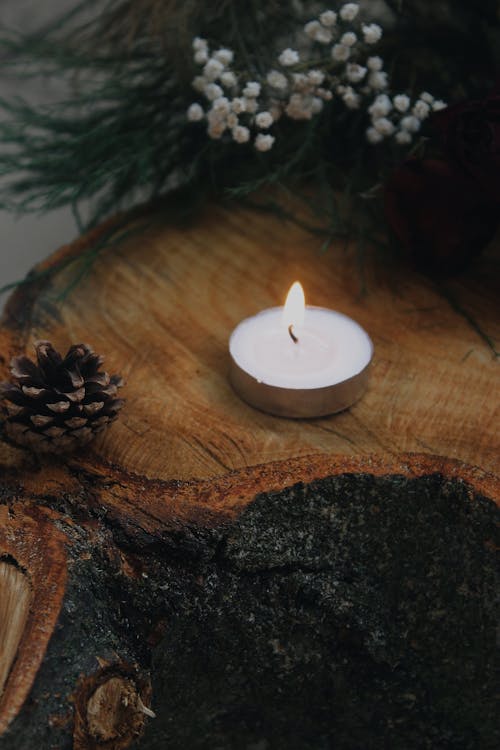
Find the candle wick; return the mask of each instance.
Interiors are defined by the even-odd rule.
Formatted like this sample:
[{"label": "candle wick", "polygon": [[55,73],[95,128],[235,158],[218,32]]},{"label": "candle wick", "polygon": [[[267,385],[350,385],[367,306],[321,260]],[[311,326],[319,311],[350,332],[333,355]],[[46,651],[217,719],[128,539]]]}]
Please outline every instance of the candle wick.
[{"label": "candle wick", "polygon": [[290,336],[295,344],[297,344],[299,340],[297,336],[294,334],[293,329],[293,324],[290,324],[288,327],[288,331]]}]

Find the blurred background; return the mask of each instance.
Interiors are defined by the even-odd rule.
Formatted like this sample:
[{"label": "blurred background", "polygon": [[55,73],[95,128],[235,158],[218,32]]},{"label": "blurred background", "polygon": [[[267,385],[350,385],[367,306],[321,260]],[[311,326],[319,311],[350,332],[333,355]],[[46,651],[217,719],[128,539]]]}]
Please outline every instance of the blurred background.
[{"label": "blurred background", "polygon": [[[0,288],[5,285],[22,277],[40,260],[63,244],[72,240],[78,234],[70,211],[65,209],[52,212],[47,215],[38,217],[33,215],[16,217],[9,213],[0,210]],[[70,5],[69,0],[45,0],[35,3],[31,0],[0,0],[0,24],[9,28],[27,31],[37,28],[60,11],[67,10]],[[8,71],[0,67],[0,97],[16,95],[35,101],[47,101],[56,97],[58,93],[53,83],[27,81],[20,90],[18,80],[14,81],[9,79]],[[7,295],[0,296],[0,311]]]}]

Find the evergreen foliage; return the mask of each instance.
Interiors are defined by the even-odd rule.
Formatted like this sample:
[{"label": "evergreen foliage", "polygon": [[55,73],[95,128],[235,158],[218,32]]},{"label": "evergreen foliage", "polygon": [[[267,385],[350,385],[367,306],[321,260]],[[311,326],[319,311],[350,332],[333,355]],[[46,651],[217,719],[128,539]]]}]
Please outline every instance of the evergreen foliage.
[{"label": "evergreen foliage", "polygon": [[[196,34],[233,50],[249,72],[267,71],[295,28],[317,12],[317,3],[273,0],[220,0],[208,3],[190,0],[86,0],[36,34],[27,37],[4,30],[0,32],[0,56],[4,70],[24,78],[57,77],[66,83],[67,96],[52,105],[33,105],[19,97],[0,101],[0,147],[0,208],[22,212],[44,212],[70,204],[81,229],[94,225],[115,210],[142,200],[158,200],[175,188],[186,187],[195,204],[204,193],[225,193],[240,199],[267,185],[297,192],[306,181],[320,186],[320,198],[313,208],[326,226],[325,237],[350,235],[377,240],[383,227],[378,199],[383,176],[405,155],[404,148],[389,144],[376,149],[366,143],[367,112],[348,112],[332,100],[318,117],[302,122],[278,121],[276,144],[271,153],[261,154],[246,145],[209,140],[202,125],[188,122],[185,112],[194,98],[191,82],[196,72],[192,59],[191,41]],[[466,0],[442,1],[430,4],[422,0],[390,0],[365,6],[381,6],[387,24],[381,51],[395,84],[415,91],[427,88],[447,100],[483,94],[494,82],[500,38],[497,0],[484,0],[478,8]],[[81,204],[90,205],[88,216],[81,217]]]}]

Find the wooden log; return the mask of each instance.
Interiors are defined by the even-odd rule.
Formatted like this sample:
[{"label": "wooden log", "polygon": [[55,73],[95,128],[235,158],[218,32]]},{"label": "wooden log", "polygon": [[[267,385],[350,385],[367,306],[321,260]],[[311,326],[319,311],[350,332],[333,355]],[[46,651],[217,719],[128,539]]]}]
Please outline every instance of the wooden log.
[{"label": "wooden log", "polygon": [[[49,339],[60,349],[83,340],[105,355],[107,370],[125,374],[127,403],[122,418],[84,453],[63,459],[40,459],[7,442],[0,443],[0,570],[4,564],[8,590],[20,588],[18,624],[0,614],[10,644],[4,666],[6,681],[0,704],[0,730],[5,750],[28,747],[125,748],[145,731],[137,747],[229,747],[231,742],[280,748],[275,729],[258,729],[261,723],[301,725],[286,674],[313,681],[312,695],[327,689],[336,700],[350,692],[320,669],[313,673],[298,656],[307,643],[321,643],[309,659],[327,663],[332,643],[349,663],[355,651],[376,683],[397,652],[409,671],[412,666],[396,635],[378,652],[373,644],[377,627],[388,628],[394,610],[399,618],[413,595],[398,609],[393,588],[420,586],[419,565],[425,573],[426,537],[434,539],[426,554],[436,558],[435,580],[450,576],[450,560],[441,560],[439,533],[454,552],[470,522],[471,538],[463,540],[464,620],[469,637],[479,612],[485,649],[492,634],[490,598],[495,539],[493,502],[500,503],[500,490],[494,473],[498,444],[491,387],[496,370],[489,347],[432,283],[396,264],[386,269],[369,256],[363,266],[369,293],[360,296],[360,277],[353,248],[320,255],[315,238],[303,230],[263,214],[216,205],[194,227],[178,226],[156,214],[131,214],[128,239],[101,254],[89,274],[61,305],[56,299],[71,281],[72,267],[20,289],[10,299],[0,329],[0,377],[6,378],[11,355],[30,352],[35,339]],[[358,320],[374,338],[376,353],[369,391],[352,409],[334,417],[316,420],[283,420],[254,411],[235,396],[227,381],[227,338],[239,319],[280,302],[294,278],[301,278],[311,303],[337,308]],[[486,261],[452,289],[464,308],[493,338],[495,290],[490,261]],[[356,561],[378,536],[389,583],[377,599],[375,581],[355,573]],[[488,664],[478,694],[485,725],[480,734],[465,719],[457,741],[489,741],[495,732],[486,688],[491,684]],[[247,728],[231,723],[230,711],[250,712],[252,700],[238,675],[247,674],[252,691],[259,681],[245,655],[254,648],[265,700],[255,697],[255,714]],[[49,259],[41,268],[78,255],[116,230],[114,220]],[[458,702],[441,725],[432,711],[418,716],[412,729],[427,725],[443,737],[464,706]],[[412,528],[416,528],[412,578],[398,573],[399,533],[413,550]],[[337,734],[339,747],[348,748],[349,727],[328,723],[320,706],[317,725]],[[277,636],[267,624],[266,586],[274,591]],[[212,670],[223,705],[199,691]],[[286,613],[300,621],[304,640],[294,641]],[[473,592],[477,567],[487,580],[482,599]],[[449,633],[459,632],[459,614],[449,606]],[[218,668],[226,669],[235,692],[225,694]],[[338,579],[334,548],[345,552],[343,575]],[[281,658],[276,684],[266,670],[274,658]],[[290,697],[290,709],[270,699],[274,691]],[[470,657],[469,668],[475,676],[484,651]],[[394,725],[380,730],[384,742],[394,741]],[[255,643],[244,633],[255,614]],[[319,740],[304,718],[307,743]],[[372,605],[375,619],[362,622],[362,612]],[[415,639],[415,648],[433,648],[432,641]],[[308,606],[299,603],[314,590],[320,593]],[[334,520],[345,513],[346,537]],[[333,585],[345,593],[327,599]],[[436,675],[437,684],[447,680],[446,670]],[[212,641],[217,663],[207,655]],[[191,671],[200,689],[188,682]],[[199,649],[183,633],[198,639]],[[271,640],[274,657],[265,650]]]}]

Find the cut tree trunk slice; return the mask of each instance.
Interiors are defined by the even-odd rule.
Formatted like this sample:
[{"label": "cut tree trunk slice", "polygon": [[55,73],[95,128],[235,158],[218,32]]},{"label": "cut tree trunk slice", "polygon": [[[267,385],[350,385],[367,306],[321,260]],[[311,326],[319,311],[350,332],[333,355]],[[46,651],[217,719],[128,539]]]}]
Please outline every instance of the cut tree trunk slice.
[{"label": "cut tree trunk slice", "polygon": [[[59,350],[82,340],[106,356],[106,370],[125,375],[128,406],[119,422],[94,447],[95,453],[127,471],[167,481],[214,477],[244,467],[297,456],[326,453],[397,455],[401,452],[415,451],[448,456],[495,471],[499,448],[495,387],[498,366],[485,342],[464,317],[455,311],[431,282],[401,266],[368,255],[360,268],[355,248],[334,248],[321,255],[319,239],[294,225],[257,212],[213,205],[194,226],[180,227],[153,216],[150,227],[131,234],[127,241],[105,252],[63,304],[55,302],[79,269],[72,266],[49,282],[21,289],[12,297],[0,332],[5,374],[9,357],[21,351],[31,354],[35,339],[50,339]],[[262,309],[281,304],[293,280],[301,279],[309,303],[339,310],[357,320],[372,337],[375,347],[369,390],[350,410],[330,418],[302,421],[281,419],[257,412],[236,397],[228,382],[228,337],[238,322]],[[486,260],[451,289],[463,308],[494,341],[500,338],[497,312],[498,292],[493,266]],[[102,228],[49,260],[40,270],[97,242],[106,230]],[[367,291],[361,294],[362,274]]]},{"label": "cut tree trunk slice", "polygon": [[[241,610],[233,589],[241,587],[241,602],[254,595],[252,577],[261,574],[286,588],[299,576],[321,583],[330,563],[317,559],[288,559],[309,537],[300,524],[310,524],[321,548],[322,524],[334,523],[337,485],[324,478],[334,477],[356,497],[358,478],[362,504],[384,517],[382,489],[401,486],[403,508],[420,491],[445,509],[448,496],[454,516],[446,528],[466,523],[467,512],[500,503],[500,488],[494,474],[500,446],[495,418],[496,363],[486,342],[465,317],[455,311],[432,283],[396,264],[387,267],[371,255],[362,264],[368,293],[360,295],[360,268],[352,247],[320,254],[318,239],[298,227],[261,213],[214,204],[194,226],[182,227],[148,211],[131,215],[129,238],[104,252],[62,305],[56,299],[74,277],[75,265],[21,288],[11,296],[0,329],[0,379],[7,378],[9,358],[22,352],[31,356],[36,339],[49,339],[60,350],[84,341],[106,357],[106,370],[125,375],[127,403],[119,420],[83,453],[62,459],[39,459],[9,443],[0,441],[0,570],[9,593],[19,589],[17,618],[0,617],[10,645],[2,666],[5,685],[0,701],[0,730],[5,748],[73,746],[79,750],[125,748],[147,728],[138,748],[204,746],[173,724],[162,697],[163,685],[199,668],[206,656],[190,649],[174,652],[167,633],[198,633],[194,602],[204,601],[210,613],[210,598],[224,579],[231,579],[239,631],[250,614]],[[309,303],[342,310],[364,326],[376,344],[368,392],[350,411],[315,420],[284,420],[252,410],[235,395],[228,384],[228,337],[239,320],[281,302],[294,279],[302,280]],[[487,259],[465,278],[449,287],[464,309],[493,340],[498,336],[494,277]],[[50,258],[39,271],[76,256],[112,234],[117,225],[112,221]],[[474,525],[478,550],[488,556],[498,543],[486,522]],[[177,694],[202,706],[204,698],[182,683]],[[344,615],[340,647],[352,645],[346,629],[358,627]],[[283,493],[283,525],[267,514],[280,500]],[[295,525],[298,535],[280,557],[277,552]],[[307,643],[323,636],[310,627]],[[242,736],[241,743],[257,743],[260,738]],[[197,657],[192,664],[182,661],[188,652]],[[160,719],[151,720],[151,704]]]}]

